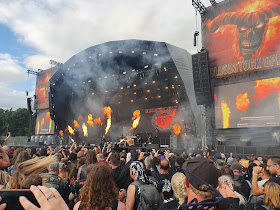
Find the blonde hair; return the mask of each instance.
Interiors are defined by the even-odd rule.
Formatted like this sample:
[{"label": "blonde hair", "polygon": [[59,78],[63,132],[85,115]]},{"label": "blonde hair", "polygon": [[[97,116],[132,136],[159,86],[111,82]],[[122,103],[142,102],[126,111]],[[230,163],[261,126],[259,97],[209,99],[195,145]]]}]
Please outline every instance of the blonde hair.
[{"label": "blonde hair", "polygon": [[8,181],[9,183],[10,178],[9,174],[6,172],[1,170],[0,173],[0,185],[3,185],[7,183]]},{"label": "blonde hair", "polygon": [[276,208],[280,208],[280,200],[279,196],[280,190],[280,186],[277,184],[273,182],[268,182],[265,184],[264,191],[264,199],[263,201],[264,205],[268,206],[269,210]]},{"label": "blonde hair", "polygon": [[7,185],[7,189],[21,189],[23,180],[27,178],[30,175],[36,174],[40,174],[42,178],[46,178],[46,174],[43,174],[42,172],[45,168],[46,170],[48,166],[57,161],[58,161],[56,156],[52,155],[54,156],[50,156],[41,158],[36,158],[28,160],[24,162],[18,164],[18,165],[14,170],[13,174],[10,180]]},{"label": "blonde hair", "polygon": [[173,192],[174,190],[174,196],[179,200],[179,204],[181,205],[185,203],[185,200],[188,194],[187,193],[186,185],[185,182],[185,178],[186,178],[184,174],[179,172],[178,172],[174,174],[171,180],[172,186]]}]

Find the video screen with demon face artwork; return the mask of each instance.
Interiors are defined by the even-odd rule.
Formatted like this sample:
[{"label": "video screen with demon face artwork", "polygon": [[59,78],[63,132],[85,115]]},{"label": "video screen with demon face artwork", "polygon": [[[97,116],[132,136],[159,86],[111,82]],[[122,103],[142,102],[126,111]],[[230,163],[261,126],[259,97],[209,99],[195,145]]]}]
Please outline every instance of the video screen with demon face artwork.
[{"label": "video screen with demon face artwork", "polygon": [[280,43],[280,0],[232,0],[230,1],[224,1],[214,6],[209,8],[202,21],[203,45],[209,53],[210,71],[212,77],[221,77],[251,71],[259,71],[259,70],[276,68],[280,66],[280,53],[279,49]]},{"label": "video screen with demon face artwork", "polygon": [[262,127],[280,126],[280,77],[273,78],[253,81],[249,82],[230,85],[220,86],[215,88],[214,101],[215,99],[215,108],[216,128],[220,129],[225,128]]}]

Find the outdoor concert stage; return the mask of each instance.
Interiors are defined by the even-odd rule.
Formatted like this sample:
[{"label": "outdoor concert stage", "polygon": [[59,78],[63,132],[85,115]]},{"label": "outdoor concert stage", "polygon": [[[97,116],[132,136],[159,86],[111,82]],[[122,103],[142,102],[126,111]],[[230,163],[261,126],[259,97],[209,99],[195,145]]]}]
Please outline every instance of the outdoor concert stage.
[{"label": "outdoor concert stage", "polygon": [[196,103],[194,91],[191,61],[191,56],[187,51],[164,42],[157,42],[137,40],[125,40],[108,42],[91,47],[75,55],[62,65],[50,79],[50,115],[55,125],[53,132],[68,140],[69,136],[78,142],[97,144],[102,141],[113,142],[119,142],[123,137],[139,135],[135,141],[148,142],[159,144],[166,144],[174,148],[185,149],[183,148],[198,146],[201,133],[200,122],[200,109]]}]

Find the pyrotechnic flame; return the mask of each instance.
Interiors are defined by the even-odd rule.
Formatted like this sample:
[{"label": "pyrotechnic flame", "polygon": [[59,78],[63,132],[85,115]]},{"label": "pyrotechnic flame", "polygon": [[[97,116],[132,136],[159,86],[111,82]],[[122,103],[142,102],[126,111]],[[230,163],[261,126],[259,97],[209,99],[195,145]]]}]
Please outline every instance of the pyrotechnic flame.
[{"label": "pyrotechnic flame", "polygon": [[39,134],[40,124],[39,120],[38,119],[37,128],[37,136]]},{"label": "pyrotechnic flame", "polygon": [[49,135],[51,133],[52,121],[53,120],[50,120],[49,125]]},{"label": "pyrotechnic flame", "polygon": [[64,135],[63,130],[60,130],[59,133],[60,137],[63,137]]},{"label": "pyrotechnic flame", "polygon": [[276,92],[276,93],[280,91],[280,77],[276,77],[278,78],[273,78],[261,80],[257,80],[256,83],[255,89],[256,95],[252,96],[252,97],[256,102],[261,98],[265,98],[269,97],[270,93],[272,92]]},{"label": "pyrotechnic flame", "polygon": [[94,121],[95,125],[96,124],[102,125],[101,119],[99,118],[95,118]]},{"label": "pyrotechnic flame", "polygon": [[80,126],[76,120],[73,121],[74,125],[74,130],[75,130],[80,127]]},{"label": "pyrotechnic flame", "polygon": [[239,94],[236,98],[236,109],[242,112],[246,111],[248,108],[250,104],[250,101],[248,97],[248,93],[247,92],[243,94]]},{"label": "pyrotechnic flame", "polygon": [[86,125],[85,124],[84,122],[82,125],[83,133],[85,137],[88,137],[88,130]]},{"label": "pyrotechnic flame", "polygon": [[88,125],[91,125],[89,126],[94,127],[94,124],[92,114],[89,114],[88,117],[88,122],[87,120]]},{"label": "pyrotechnic flame", "polygon": [[222,112],[223,116],[223,128],[229,128],[230,124],[229,120],[230,118],[231,113],[230,109],[227,104],[224,100],[222,100],[221,105]]},{"label": "pyrotechnic flame", "polygon": [[214,99],[217,100],[217,96],[218,95],[214,94]]},{"label": "pyrotechnic flame", "polygon": [[45,122],[44,120],[46,119],[42,118],[41,121],[41,127],[43,127]]},{"label": "pyrotechnic flame", "polygon": [[83,116],[80,115],[78,118],[78,120],[83,120],[84,119]]},{"label": "pyrotechnic flame", "polygon": [[107,134],[111,126],[111,116],[112,110],[110,106],[106,107],[104,107],[103,110],[104,114],[108,115],[107,116],[107,125],[105,131],[105,136]]},{"label": "pyrotechnic flame", "polygon": [[71,135],[74,135],[75,133],[72,127],[68,125],[68,130]]},{"label": "pyrotechnic flame", "polygon": [[181,126],[177,125],[179,124],[174,124],[173,127],[173,132],[177,135],[179,135],[181,132]]},{"label": "pyrotechnic flame", "polygon": [[47,112],[46,115],[46,121],[49,121],[50,119],[50,112]]},{"label": "pyrotechnic flame", "polygon": [[137,129],[135,128],[139,125],[140,119],[140,110],[135,110],[133,113],[133,117],[132,118],[133,122],[131,130],[133,129]]}]

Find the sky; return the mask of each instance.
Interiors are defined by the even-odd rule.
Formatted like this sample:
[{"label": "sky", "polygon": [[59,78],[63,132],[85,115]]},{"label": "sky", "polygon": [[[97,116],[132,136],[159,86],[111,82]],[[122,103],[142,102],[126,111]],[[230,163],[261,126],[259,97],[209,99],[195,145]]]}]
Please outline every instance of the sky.
[{"label": "sky", "polygon": [[[29,96],[35,95],[36,76],[27,74],[25,70],[29,69],[37,71],[39,69],[46,69],[51,67],[50,60],[52,59],[64,63],[75,54],[91,46],[109,41],[129,39],[136,39],[166,42],[187,50],[191,53],[196,53],[199,48],[193,47],[193,35],[196,30],[200,30],[200,15],[198,14],[196,19],[195,11],[190,0],[122,0],[118,1],[112,0],[12,0],[0,0],[0,103],[0,108],[8,109],[27,108],[26,95],[26,91],[29,91]],[[201,0],[205,6],[210,6],[210,0]],[[218,3],[223,0],[217,0]]]}]

